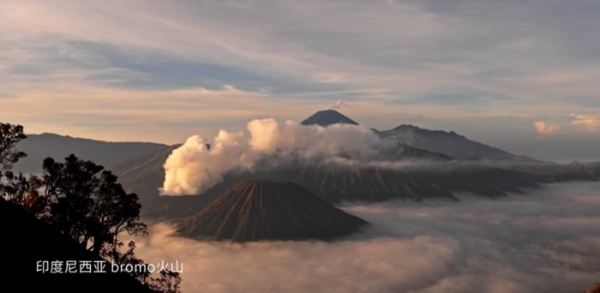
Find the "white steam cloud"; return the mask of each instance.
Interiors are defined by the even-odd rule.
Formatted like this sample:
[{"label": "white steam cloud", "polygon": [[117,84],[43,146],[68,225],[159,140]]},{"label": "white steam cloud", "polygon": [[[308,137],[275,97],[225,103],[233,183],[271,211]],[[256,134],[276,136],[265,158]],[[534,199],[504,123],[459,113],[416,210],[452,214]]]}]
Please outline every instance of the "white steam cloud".
[{"label": "white steam cloud", "polygon": [[307,160],[321,157],[325,158],[341,154],[346,154],[354,158],[375,154],[377,149],[381,144],[379,138],[369,129],[361,126],[342,124],[335,124],[327,127],[302,125],[291,121],[281,124],[273,119],[253,120],[247,124],[247,132],[237,132],[233,133],[221,130],[216,137],[212,140],[210,150],[205,145],[209,142],[198,136],[191,136],[181,148],[175,149],[164,165],[166,174],[161,195],[173,195],[200,194],[222,181],[225,173],[236,170],[249,171],[254,170],[257,161],[267,155],[276,155],[275,163],[295,158]]},{"label": "white steam cloud", "polygon": [[369,221],[373,225],[367,232],[333,243],[305,241],[295,242],[264,242],[244,244],[201,242],[169,236],[172,228],[163,224],[151,227],[150,238],[138,240],[137,255],[150,264],[163,261],[183,263],[182,291],[186,293],[291,292],[389,293],[395,292],[430,293],[479,293],[580,292],[600,281],[600,215],[600,185],[596,183],[556,184],[527,195],[515,195],[504,199],[490,200],[461,196],[462,202],[455,203],[443,202],[402,202],[346,207],[345,210]]}]

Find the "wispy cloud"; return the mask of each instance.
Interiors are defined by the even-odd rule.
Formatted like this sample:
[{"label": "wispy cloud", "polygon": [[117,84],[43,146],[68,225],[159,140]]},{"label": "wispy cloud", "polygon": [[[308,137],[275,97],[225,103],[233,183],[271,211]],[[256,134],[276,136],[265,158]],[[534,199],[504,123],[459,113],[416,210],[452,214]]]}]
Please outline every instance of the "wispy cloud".
[{"label": "wispy cloud", "polygon": [[573,125],[580,126],[584,127],[587,131],[593,132],[600,128],[600,118],[595,117],[588,115],[580,115],[574,114],[574,120],[569,124]]},{"label": "wispy cloud", "polygon": [[539,135],[550,135],[555,133],[559,131],[560,130],[560,126],[558,124],[554,124],[543,121],[538,121],[534,123],[534,126]]},{"label": "wispy cloud", "polygon": [[[279,113],[298,119],[301,113],[292,105],[311,102],[314,110],[323,109],[340,100],[389,113],[399,121],[383,122],[381,113],[346,109],[377,128],[403,123],[420,123],[428,119],[434,125],[473,135],[497,134],[503,131],[524,137],[537,135],[535,129],[526,129],[521,125],[558,119],[569,113],[595,114],[600,107],[597,96],[600,73],[600,41],[593,33],[600,25],[596,20],[600,5],[592,1],[530,1],[526,4],[516,1],[487,1],[464,0],[448,3],[437,1],[268,1],[186,1],[170,2],[133,0],[126,2],[110,0],[91,3],[72,0],[5,0],[0,3],[0,79],[2,108],[0,112],[4,118],[34,124],[41,119],[56,119],[49,97],[82,100],[69,106],[74,110],[89,111],[89,104],[100,104],[99,91],[120,95],[121,107],[132,108],[138,99],[129,100],[131,96],[158,96],[199,87],[216,91],[229,84],[245,92],[262,92],[264,99],[280,101]],[[17,115],[13,111],[25,96],[34,97],[49,107],[44,115]],[[246,111],[241,97],[227,106],[234,112]],[[136,130],[125,127],[121,130],[135,136]],[[89,128],[91,135],[101,130]],[[155,107],[156,114],[165,108]],[[141,114],[131,110],[132,117]]]}]

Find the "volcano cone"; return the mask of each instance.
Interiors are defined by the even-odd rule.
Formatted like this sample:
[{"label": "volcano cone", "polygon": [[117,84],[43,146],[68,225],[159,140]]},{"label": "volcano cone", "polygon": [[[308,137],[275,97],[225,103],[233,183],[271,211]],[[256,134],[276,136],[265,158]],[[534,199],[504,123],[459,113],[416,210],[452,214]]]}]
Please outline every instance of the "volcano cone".
[{"label": "volcano cone", "polygon": [[207,240],[228,240],[236,242],[242,242],[268,240],[306,240],[311,239],[330,240],[356,232],[369,223],[355,216],[349,214],[333,206],[299,184],[288,182],[264,181],[248,181],[236,185],[197,214],[178,223],[178,234],[185,237]]}]

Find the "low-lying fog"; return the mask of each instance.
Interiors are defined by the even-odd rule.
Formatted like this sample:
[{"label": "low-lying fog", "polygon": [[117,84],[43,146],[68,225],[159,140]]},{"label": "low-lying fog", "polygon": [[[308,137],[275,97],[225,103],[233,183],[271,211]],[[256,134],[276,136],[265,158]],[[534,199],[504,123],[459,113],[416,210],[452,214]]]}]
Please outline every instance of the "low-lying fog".
[{"label": "low-lying fog", "polygon": [[138,241],[138,255],[148,263],[166,261],[183,263],[182,288],[183,293],[208,292],[411,292],[415,293],[436,292],[452,293],[483,292],[570,292],[577,293],[600,281],[600,183],[549,184],[546,188],[524,195],[515,195],[499,200],[489,200],[463,195],[460,203],[436,202],[413,203],[401,202],[345,207],[346,211],[359,216],[373,224],[367,232],[343,241],[333,243],[315,242],[280,242],[241,244],[200,242],[167,236],[171,229],[163,224],[153,226],[147,239]]}]

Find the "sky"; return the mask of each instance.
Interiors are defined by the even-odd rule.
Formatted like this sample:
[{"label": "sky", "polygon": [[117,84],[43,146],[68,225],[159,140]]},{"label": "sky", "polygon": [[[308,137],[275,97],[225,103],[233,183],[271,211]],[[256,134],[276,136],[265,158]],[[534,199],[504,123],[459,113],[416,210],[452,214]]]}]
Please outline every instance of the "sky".
[{"label": "sky", "polygon": [[195,1],[189,0],[78,1],[74,0],[0,0],[0,120],[24,125],[27,133],[47,132],[113,141],[152,141],[170,144],[183,142],[192,135],[214,136],[221,127],[235,132],[255,117],[300,121],[317,111],[340,105],[339,110],[359,123],[382,130],[405,124],[456,132],[480,141],[532,141],[600,138],[600,17],[600,2],[593,0],[455,0],[316,1],[312,0]]}]

